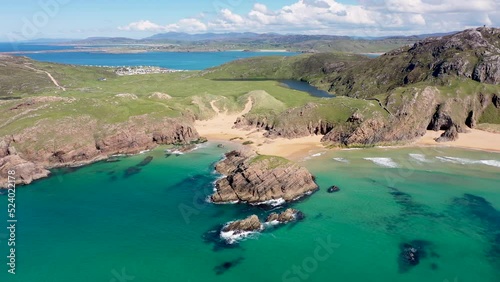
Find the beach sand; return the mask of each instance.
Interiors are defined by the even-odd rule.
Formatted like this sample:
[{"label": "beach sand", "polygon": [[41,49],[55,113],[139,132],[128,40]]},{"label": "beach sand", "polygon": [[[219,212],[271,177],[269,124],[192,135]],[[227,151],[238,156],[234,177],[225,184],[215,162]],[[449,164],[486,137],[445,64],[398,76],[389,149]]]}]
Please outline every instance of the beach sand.
[{"label": "beach sand", "polygon": [[218,114],[210,120],[196,121],[194,126],[201,136],[208,138],[211,141],[232,141],[242,144],[249,141],[254,142],[250,146],[255,149],[258,153],[265,155],[274,155],[283,157],[294,160],[298,160],[315,153],[326,150],[320,141],[323,136],[311,136],[294,139],[290,139],[280,138],[272,139],[264,137],[265,131],[256,129],[248,130],[233,128],[234,124],[237,118],[249,112],[252,107],[252,102],[250,99],[245,106],[245,109],[240,113],[234,114],[230,114],[226,111],[222,111],[215,106],[215,101],[211,102],[212,109]]},{"label": "beach sand", "polygon": [[416,142],[414,144],[418,146],[435,146],[448,147],[463,148],[490,151],[500,152],[500,134],[484,131],[479,130],[471,129],[469,133],[460,133],[458,140],[451,142],[439,143],[434,140],[442,135],[441,134],[445,131],[427,131],[426,135],[424,136]]},{"label": "beach sand", "polygon": [[[311,136],[294,139],[290,139],[280,138],[272,139],[264,137],[265,130],[256,129],[248,130],[233,128],[234,124],[237,118],[249,112],[252,108],[252,102],[250,98],[242,112],[234,114],[227,113],[227,111],[222,111],[215,106],[215,101],[211,102],[212,109],[218,114],[210,120],[196,121],[195,126],[200,135],[205,137],[212,141],[230,141],[242,144],[249,141],[253,143],[247,146],[254,148],[259,154],[281,156],[295,161],[300,160],[307,156],[328,150],[321,142],[322,136]],[[500,134],[477,130],[470,130],[470,133],[466,133],[460,134],[459,139],[454,142],[438,143],[434,139],[440,136],[443,132],[428,131],[425,136],[408,146],[430,146],[451,147],[473,149],[500,152]]]}]

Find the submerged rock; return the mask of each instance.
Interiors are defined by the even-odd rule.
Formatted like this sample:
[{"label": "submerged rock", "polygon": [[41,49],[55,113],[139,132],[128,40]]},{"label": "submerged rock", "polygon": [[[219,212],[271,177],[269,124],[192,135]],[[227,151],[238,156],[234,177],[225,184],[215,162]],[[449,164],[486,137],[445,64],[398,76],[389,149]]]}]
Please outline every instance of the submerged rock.
[{"label": "submerged rock", "polygon": [[400,252],[398,261],[399,263],[399,268],[400,272],[407,272],[413,267],[417,266],[421,260],[428,257],[428,253],[432,251],[433,244],[431,242],[423,240],[414,240],[407,243],[402,243],[400,246]]},{"label": "submerged rock", "polygon": [[153,159],[153,157],[151,156],[147,156],[144,160],[139,163],[138,166],[140,166],[140,167],[148,165]]},{"label": "submerged rock", "polygon": [[129,177],[133,175],[137,174],[141,172],[141,168],[134,166],[135,167],[130,167],[127,169],[126,169],[125,173],[125,177]]},{"label": "submerged rock", "polygon": [[283,224],[297,220],[302,220],[306,217],[305,216],[301,211],[289,208],[281,213],[272,213],[267,217],[266,222],[266,223],[270,223],[277,222]]},{"label": "submerged rock", "polygon": [[419,254],[418,249],[417,249],[412,246],[408,244],[405,244],[402,251],[401,256],[401,257],[404,261],[410,265],[418,265],[420,259],[419,258]]},{"label": "submerged rock", "polygon": [[277,205],[295,200],[313,192],[318,189],[313,177],[307,169],[285,159],[279,157],[258,155],[254,152],[250,150],[231,151],[225,155],[227,157],[216,165],[216,171],[228,176],[217,181],[215,185],[216,192],[211,197],[211,201],[215,203],[237,203],[242,202],[252,204],[270,204]]}]

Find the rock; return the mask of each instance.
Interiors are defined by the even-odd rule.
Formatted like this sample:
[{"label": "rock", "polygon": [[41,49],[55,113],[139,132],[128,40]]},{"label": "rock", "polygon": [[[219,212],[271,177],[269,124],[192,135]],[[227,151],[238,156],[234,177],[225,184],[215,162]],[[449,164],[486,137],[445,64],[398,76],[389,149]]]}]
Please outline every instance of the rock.
[{"label": "rock", "polygon": [[257,215],[252,215],[247,218],[242,220],[235,221],[228,224],[222,229],[223,232],[227,232],[231,231],[235,234],[239,234],[245,232],[249,232],[258,231],[262,230],[263,227]]},{"label": "rock", "polygon": [[289,208],[281,213],[272,213],[267,217],[266,222],[267,223],[271,223],[276,221],[282,224],[283,224],[297,220],[302,220],[306,217],[305,216],[302,212],[294,209]]},{"label": "rock", "polygon": [[149,96],[150,99],[152,99],[169,100],[173,98],[169,95],[165,93],[157,92],[156,92]]},{"label": "rock", "polygon": [[263,204],[267,203],[276,204],[293,201],[318,189],[313,177],[306,169],[285,159],[272,156],[265,156],[257,155],[254,151],[242,149],[238,151],[233,151],[226,154],[226,158],[216,165],[216,171],[227,176],[217,181],[215,185],[216,192],[211,196],[211,201],[215,203],[238,203]]},{"label": "rock", "polygon": [[410,265],[414,266],[419,264],[419,260],[420,260],[419,256],[419,252],[418,249],[408,244],[404,244],[401,254],[402,255],[400,255],[404,262],[405,262]]},{"label": "rock", "polygon": [[218,144],[217,147],[220,148],[224,148],[226,147],[222,144]]},{"label": "rock", "polygon": [[155,158],[152,156],[147,156],[145,159],[140,162],[137,166],[142,167],[147,165]]},{"label": "rock", "polygon": [[500,109],[500,97],[498,95],[494,94],[492,100],[492,101],[496,108]]},{"label": "rock", "polygon": [[121,94],[114,95],[116,96],[114,97],[129,99],[136,100],[138,99],[137,95],[128,93],[123,93]]},{"label": "rock", "polygon": [[47,170],[42,166],[29,161],[23,160],[20,156],[16,155],[10,155],[0,159],[0,175],[4,176],[1,183],[0,182],[0,187],[7,188],[8,171],[15,171],[14,175],[16,184],[29,184],[36,180],[50,176],[50,171]]},{"label": "rock", "polygon": [[332,187],[328,188],[327,192],[329,193],[333,193],[341,191],[339,190],[341,189],[337,186],[330,186]]},{"label": "rock", "polygon": [[440,137],[435,140],[438,142],[448,142],[455,141],[459,138],[458,129],[456,125],[455,125],[453,126],[452,126],[441,135]]}]

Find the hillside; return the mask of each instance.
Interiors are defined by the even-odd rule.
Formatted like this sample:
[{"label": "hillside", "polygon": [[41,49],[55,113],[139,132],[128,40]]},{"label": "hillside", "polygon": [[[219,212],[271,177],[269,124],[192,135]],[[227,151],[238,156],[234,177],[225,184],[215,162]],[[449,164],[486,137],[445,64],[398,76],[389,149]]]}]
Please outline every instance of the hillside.
[{"label": "hillside", "polygon": [[260,34],[256,33],[226,33],[218,34],[214,33],[196,34],[169,32],[170,33],[157,34],[153,36],[142,39],[96,37],[69,42],[67,44],[76,45],[132,45],[130,47],[148,50],[165,51],[212,51],[235,50],[261,50],[265,49],[280,50],[286,50],[302,52],[328,52],[375,53],[386,52],[395,48],[415,43],[418,40],[419,36],[399,37],[392,37],[365,39],[361,38],[353,38],[345,36],[321,35],[311,35],[289,34],[285,35],[273,33]]}]

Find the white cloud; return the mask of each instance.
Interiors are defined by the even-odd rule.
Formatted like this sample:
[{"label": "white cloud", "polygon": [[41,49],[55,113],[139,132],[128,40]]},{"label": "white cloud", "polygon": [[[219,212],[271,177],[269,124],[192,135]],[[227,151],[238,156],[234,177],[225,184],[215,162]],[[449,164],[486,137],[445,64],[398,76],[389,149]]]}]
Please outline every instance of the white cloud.
[{"label": "white cloud", "polygon": [[124,31],[160,31],[164,29],[165,28],[148,20],[142,20],[140,21],[131,23],[126,26],[121,27],[117,28]]},{"label": "white cloud", "polygon": [[301,33],[315,33],[366,36],[427,33],[459,30],[467,27],[485,24],[490,25],[500,25],[500,0],[398,0],[358,1],[362,4],[351,5],[339,3],[335,0],[296,0],[296,2],[273,11],[264,4],[256,3],[250,11],[243,14],[235,12],[227,8],[220,9],[216,17],[205,16],[200,19],[190,18],[184,19],[172,24],[168,24],[163,26],[149,21],[141,21],[132,23],[119,29],[127,31],[175,31],[194,32],[211,31],[215,32],[232,31],[278,32]]},{"label": "white cloud", "polygon": [[182,19],[176,23],[163,26],[152,22],[148,20],[142,20],[137,22],[133,22],[125,26],[118,27],[119,30],[126,31],[140,31],[163,32],[167,32],[171,31],[180,32],[199,32],[207,30],[207,26],[199,20],[191,18]]}]

